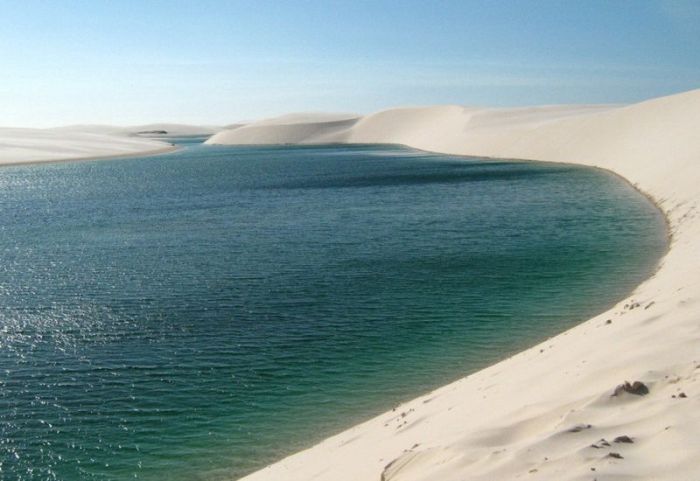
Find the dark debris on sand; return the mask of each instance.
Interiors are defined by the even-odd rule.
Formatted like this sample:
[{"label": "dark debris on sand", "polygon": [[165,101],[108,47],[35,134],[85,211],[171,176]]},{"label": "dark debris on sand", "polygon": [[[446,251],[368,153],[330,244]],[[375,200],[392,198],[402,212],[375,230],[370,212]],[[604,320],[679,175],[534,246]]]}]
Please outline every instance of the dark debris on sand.
[{"label": "dark debris on sand", "polygon": [[649,393],[649,389],[645,384],[640,381],[636,381],[631,384],[627,381],[625,381],[624,384],[621,384],[615,387],[614,391],[612,396],[618,396],[625,392],[632,394],[641,396],[645,395]]}]

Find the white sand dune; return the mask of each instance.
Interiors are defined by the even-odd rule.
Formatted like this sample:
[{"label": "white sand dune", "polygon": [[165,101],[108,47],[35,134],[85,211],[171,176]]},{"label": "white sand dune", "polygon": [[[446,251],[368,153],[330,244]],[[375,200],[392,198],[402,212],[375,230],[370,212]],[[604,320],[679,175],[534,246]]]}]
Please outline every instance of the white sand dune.
[{"label": "white sand dune", "polygon": [[122,128],[120,133],[140,135],[138,134],[143,133],[163,131],[167,134],[160,134],[164,137],[193,136],[210,136],[222,130],[222,128],[215,126],[206,126],[170,123],[154,123]]},{"label": "white sand dune", "polygon": [[208,140],[207,143],[214,144],[236,144],[240,145],[255,144],[323,143],[331,142],[346,131],[356,123],[359,117],[352,114],[291,114],[271,119],[264,120],[221,131]]},{"label": "white sand dune", "polygon": [[[138,135],[149,135],[155,132],[167,132],[164,134],[160,133],[153,136],[168,137],[191,136],[210,136],[222,130],[222,127],[193,125],[172,123],[153,123],[133,126],[120,126],[93,124],[64,126],[46,130],[51,130],[65,132],[76,132],[106,134],[127,136]],[[236,125],[230,125],[226,128],[234,128]]]},{"label": "white sand dune", "polygon": [[171,144],[150,139],[135,137],[125,133],[83,126],[77,126],[68,128],[52,129],[0,128],[0,164],[11,164],[52,161],[75,159],[87,159],[164,152],[175,149]]},{"label": "white sand dune", "polygon": [[[668,217],[672,238],[671,248],[655,275],[607,312],[515,356],[412,401],[244,478],[249,481],[331,481],[594,480],[663,480],[688,481],[700,479],[700,216],[700,90],[626,106],[552,107],[517,109],[473,109],[454,106],[389,110],[357,119],[327,122],[309,121],[256,123],[212,136],[210,143],[272,143],[365,142],[398,143],[426,150],[456,154],[576,163],[608,169],[619,174],[652,197]],[[611,397],[616,386],[626,381],[643,381],[650,391],[645,395],[626,393]],[[618,436],[629,436],[633,443],[615,442]]]}]

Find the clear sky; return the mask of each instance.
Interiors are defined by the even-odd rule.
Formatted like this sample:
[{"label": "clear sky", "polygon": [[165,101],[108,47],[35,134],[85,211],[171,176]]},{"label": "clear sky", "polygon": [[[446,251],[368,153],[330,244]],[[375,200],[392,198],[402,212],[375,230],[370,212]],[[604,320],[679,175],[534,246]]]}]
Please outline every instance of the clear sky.
[{"label": "clear sky", "polygon": [[528,1],[328,0],[309,1],[165,0],[0,0],[0,126],[48,126],[78,123],[136,124],[158,121],[221,124],[296,111],[336,111],[365,113],[392,106],[446,103],[499,106],[550,103],[624,103],[700,87],[700,0],[532,0]]}]

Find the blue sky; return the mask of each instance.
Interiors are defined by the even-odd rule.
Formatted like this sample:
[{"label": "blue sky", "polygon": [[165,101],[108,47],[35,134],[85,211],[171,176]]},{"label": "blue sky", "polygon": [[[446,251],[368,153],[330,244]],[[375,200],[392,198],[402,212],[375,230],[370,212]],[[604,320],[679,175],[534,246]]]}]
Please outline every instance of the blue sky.
[{"label": "blue sky", "polygon": [[81,123],[133,124],[160,121],[220,124],[296,111],[337,111],[365,113],[393,106],[445,103],[500,106],[551,103],[624,103],[700,87],[700,0],[420,1],[322,1],[106,0],[74,1],[0,0],[0,126],[48,126]]}]

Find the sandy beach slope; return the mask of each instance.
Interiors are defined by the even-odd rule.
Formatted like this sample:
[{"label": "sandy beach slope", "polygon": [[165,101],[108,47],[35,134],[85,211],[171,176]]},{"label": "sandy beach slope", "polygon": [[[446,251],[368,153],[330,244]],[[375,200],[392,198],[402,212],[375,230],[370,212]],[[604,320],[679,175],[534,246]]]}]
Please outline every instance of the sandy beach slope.
[{"label": "sandy beach slope", "polygon": [[[328,121],[275,119],[215,134],[209,143],[320,143],[325,142],[398,143],[421,149],[454,154],[577,163],[609,169],[627,179],[652,198],[667,216],[672,237],[671,247],[655,275],[607,312],[506,360],[407,403],[244,478],[250,481],[328,481],[589,480],[700,480],[700,216],[700,89],[627,106],[576,106],[509,109],[473,109],[456,106],[394,109],[363,117]],[[634,393],[614,389],[626,381],[640,381],[647,387]]]},{"label": "sandy beach slope", "polygon": [[278,144],[323,143],[333,142],[342,137],[348,130],[356,124],[360,117],[352,114],[328,114],[310,113],[308,114],[290,114],[279,117],[241,125],[237,125],[232,129],[227,129],[219,133],[206,142],[212,144],[237,144],[241,145]]},{"label": "sandy beach slope", "polygon": [[0,127],[0,164],[14,164],[81,159],[91,159],[150,154],[170,151],[175,149],[168,141],[169,137],[201,135],[211,135],[221,130],[216,127],[184,125],[180,124],[150,124],[137,126],[124,127],[101,125],[79,125],[47,129],[13,128]]},{"label": "sandy beach slope", "polygon": [[0,128],[0,164],[15,164],[54,161],[73,159],[83,159],[130,155],[163,152],[174,149],[171,144],[154,140],[129,136],[121,134],[103,133],[95,133],[78,127],[74,129],[38,129]]},{"label": "sandy beach slope", "polygon": [[[210,136],[222,130],[222,127],[212,126],[205,126],[171,123],[153,123],[133,126],[118,126],[94,124],[62,126],[63,127],[56,127],[50,130],[66,132],[77,132],[131,136],[177,137],[188,136]],[[227,128],[235,127],[232,125]]]}]

